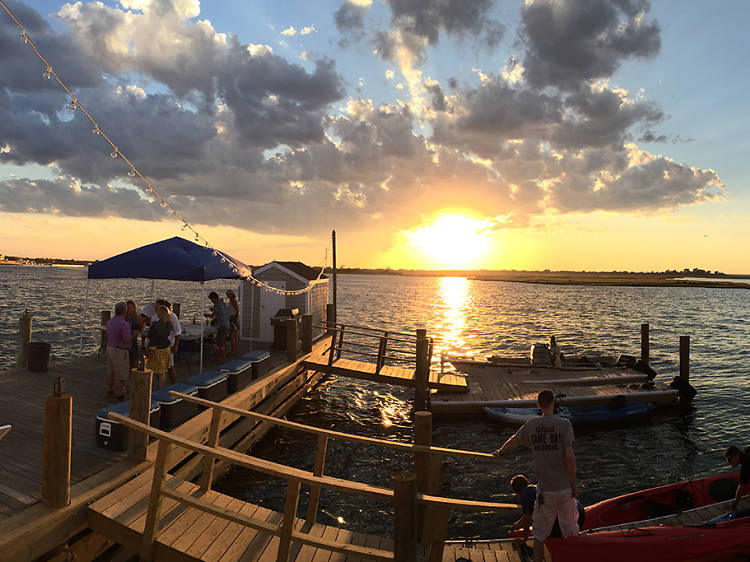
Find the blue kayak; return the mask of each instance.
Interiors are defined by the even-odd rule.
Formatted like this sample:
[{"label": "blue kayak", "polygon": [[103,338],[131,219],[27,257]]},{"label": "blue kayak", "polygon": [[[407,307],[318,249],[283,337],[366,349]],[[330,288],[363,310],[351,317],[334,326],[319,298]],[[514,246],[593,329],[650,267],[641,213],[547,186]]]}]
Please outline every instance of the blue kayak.
[{"label": "blue kayak", "polygon": [[[656,408],[655,404],[645,403],[630,403],[618,409],[613,409],[602,406],[568,407],[563,406],[558,409],[557,415],[568,419],[575,425],[612,422],[646,416],[653,412]],[[533,417],[541,415],[541,411],[537,408],[502,408],[484,407],[485,413],[492,419],[515,425],[521,425]]]}]

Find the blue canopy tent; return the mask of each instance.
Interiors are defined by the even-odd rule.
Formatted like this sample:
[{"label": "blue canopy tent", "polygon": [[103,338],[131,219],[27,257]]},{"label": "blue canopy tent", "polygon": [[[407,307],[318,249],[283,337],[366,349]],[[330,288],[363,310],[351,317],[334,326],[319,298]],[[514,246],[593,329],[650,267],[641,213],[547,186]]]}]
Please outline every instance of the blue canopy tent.
[{"label": "blue canopy tent", "polygon": [[[207,281],[218,279],[238,279],[242,276],[237,271],[251,272],[250,268],[240,261],[224,253],[209,247],[205,247],[179,237],[174,237],[129,251],[89,265],[88,270],[85,305],[81,331],[81,351],[83,344],[83,336],[88,305],[88,279],[134,278],[179,280],[186,281],[201,282],[201,317],[203,316],[204,302],[203,284]],[[201,323],[200,369],[203,362],[203,321]]]}]

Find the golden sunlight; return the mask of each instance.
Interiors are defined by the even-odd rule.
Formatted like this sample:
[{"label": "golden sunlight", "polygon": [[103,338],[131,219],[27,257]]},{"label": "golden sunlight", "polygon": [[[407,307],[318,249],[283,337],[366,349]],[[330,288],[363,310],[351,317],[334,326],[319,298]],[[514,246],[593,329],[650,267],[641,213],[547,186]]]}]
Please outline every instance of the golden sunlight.
[{"label": "golden sunlight", "polygon": [[405,233],[409,239],[411,245],[416,248],[432,261],[431,267],[449,269],[460,269],[476,267],[485,255],[488,245],[488,238],[486,221],[459,214],[447,214],[441,213],[433,221],[410,232]]}]

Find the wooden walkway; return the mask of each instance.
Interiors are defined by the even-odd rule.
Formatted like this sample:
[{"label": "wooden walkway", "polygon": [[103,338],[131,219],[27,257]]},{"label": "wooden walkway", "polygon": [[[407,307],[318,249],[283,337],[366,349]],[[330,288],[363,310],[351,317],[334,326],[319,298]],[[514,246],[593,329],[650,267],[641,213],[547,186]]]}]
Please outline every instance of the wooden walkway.
[{"label": "wooden walkway", "polygon": [[[415,370],[402,367],[384,365],[377,371],[377,364],[343,358],[335,359],[330,366],[328,353],[312,356],[304,361],[304,365],[309,369],[352,378],[410,387],[415,387]],[[460,375],[452,374],[441,375],[435,372],[430,372],[430,377],[428,383],[429,388],[445,391],[458,392],[465,392],[467,388],[466,378]]]},{"label": "wooden walkway", "polygon": [[[153,556],[157,560],[275,560],[279,537],[253,529],[178,502],[166,497],[163,502]],[[129,550],[137,552],[141,546],[154,470],[149,470],[108,496],[89,506],[89,524],[93,530],[114,539]],[[321,524],[305,527],[304,519],[295,519],[295,534],[308,534],[315,537],[357,546],[365,553],[371,554],[367,558],[297,543],[290,552],[290,560],[306,561],[319,560],[357,561],[371,559],[379,554],[381,559],[392,558],[393,542],[388,538],[354,532]],[[211,490],[203,491],[196,485],[168,475],[164,485],[178,492],[208,501],[216,508],[245,515],[275,526],[282,522],[282,514]]]},{"label": "wooden walkway", "polygon": [[551,368],[536,368],[520,366],[506,366],[503,373],[496,370],[484,372],[480,371],[466,376],[468,383],[468,392],[441,392],[431,397],[431,406],[434,413],[456,414],[481,413],[484,406],[508,407],[535,407],[538,392],[546,388],[552,389],[554,393],[563,395],[562,404],[568,405],[601,403],[608,404],[615,396],[622,396],[628,401],[655,402],[675,402],[679,393],[662,383],[655,383],[653,387],[643,389],[642,385],[647,382],[644,374],[631,369],[619,368],[604,368],[596,370],[567,370]]}]

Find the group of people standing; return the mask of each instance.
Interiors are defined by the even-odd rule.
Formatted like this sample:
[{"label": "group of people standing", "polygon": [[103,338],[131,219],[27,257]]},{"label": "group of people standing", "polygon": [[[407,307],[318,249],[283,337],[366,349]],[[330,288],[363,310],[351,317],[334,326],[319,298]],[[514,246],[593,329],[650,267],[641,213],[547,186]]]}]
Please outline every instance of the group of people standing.
[{"label": "group of people standing", "polygon": [[[106,385],[108,398],[125,399],[125,383],[128,379],[130,369],[134,368],[144,356],[141,346],[145,347],[149,367],[157,377],[159,388],[166,386],[168,377],[170,385],[175,383],[174,358],[182,331],[179,319],[170,309],[171,303],[165,299],[159,299],[147,305],[137,315],[134,301],[119,302],[115,305],[114,316],[106,323],[107,347],[106,351],[107,363]],[[148,337],[148,346],[144,345]]]},{"label": "group of people standing", "polygon": [[[119,302],[115,305],[114,316],[106,323],[107,347],[106,351],[107,365],[106,386],[108,399],[125,399],[125,383],[128,379],[130,369],[135,368],[144,357],[158,381],[159,389],[176,382],[174,359],[178,349],[182,328],[178,317],[171,309],[171,303],[163,297],[147,305],[137,314],[135,302],[131,300]],[[216,341],[218,350],[216,359],[222,364],[226,359],[225,346],[228,338],[230,345],[230,355],[238,354],[238,329],[239,305],[235,292],[230,290],[225,292],[229,302],[225,303],[216,292],[210,292],[209,299],[213,304],[212,312],[206,315],[214,319],[217,329]]]}]

